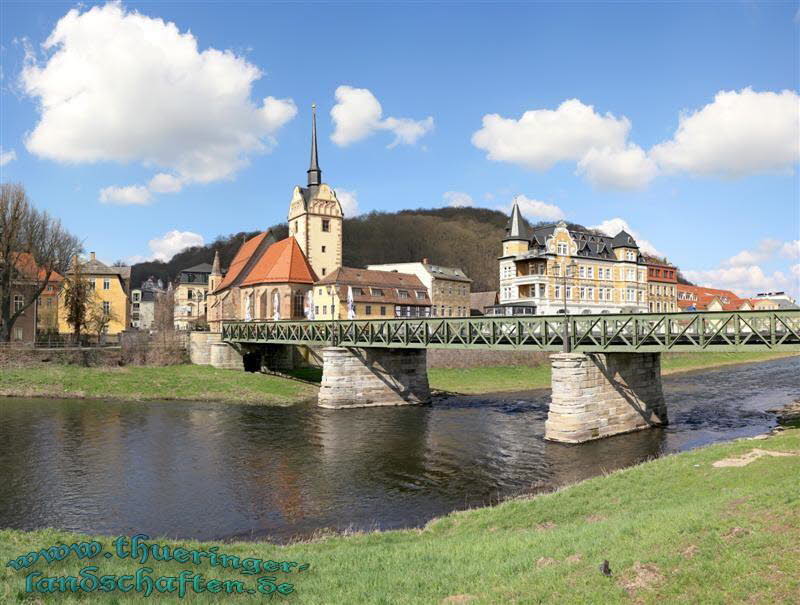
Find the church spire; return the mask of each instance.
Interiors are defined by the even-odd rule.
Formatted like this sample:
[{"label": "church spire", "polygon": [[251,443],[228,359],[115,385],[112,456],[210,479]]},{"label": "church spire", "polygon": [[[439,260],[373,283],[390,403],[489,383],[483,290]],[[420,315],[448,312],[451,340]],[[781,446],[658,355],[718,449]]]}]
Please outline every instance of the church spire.
[{"label": "church spire", "polygon": [[222,276],[220,265],[219,251],[216,249],[212,267],[211,275],[218,276]]},{"label": "church spire", "polygon": [[513,203],[510,219],[507,225],[506,230],[507,234],[505,240],[526,240],[530,238],[527,226],[520,211],[517,198],[515,196]]},{"label": "church spire", "polygon": [[307,172],[308,176],[308,187],[319,186],[321,183],[321,169],[319,168],[317,148],[316,117],[316,105],[312,103],[312,131],[311,152],[310,167]]}]

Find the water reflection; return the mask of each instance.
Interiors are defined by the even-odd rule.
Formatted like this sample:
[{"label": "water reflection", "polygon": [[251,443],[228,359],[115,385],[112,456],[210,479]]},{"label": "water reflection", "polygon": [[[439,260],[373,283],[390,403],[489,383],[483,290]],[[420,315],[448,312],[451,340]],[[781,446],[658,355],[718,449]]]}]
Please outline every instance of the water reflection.
[{"label": "water reflection", "polygon": [[760,433],[774,425],[774,417],[763,410],[800,398],[800,362],[797,358],[665,378],[665,389],[672,425],[576,446],[544,442],[543,435],[548,399],[546,392],[488,397],[446,398],[426,407],[343,410],[324,410],[308,405],[286,408],[206,404],[85,402],[9,399],[0,402],[0,526],[27,529],[48,526],[94,533],[140,533],[197,539],[261,537],[284,541],[323,529],[414,527],[449,511],[567,484],[674,451],[713,441]]}]

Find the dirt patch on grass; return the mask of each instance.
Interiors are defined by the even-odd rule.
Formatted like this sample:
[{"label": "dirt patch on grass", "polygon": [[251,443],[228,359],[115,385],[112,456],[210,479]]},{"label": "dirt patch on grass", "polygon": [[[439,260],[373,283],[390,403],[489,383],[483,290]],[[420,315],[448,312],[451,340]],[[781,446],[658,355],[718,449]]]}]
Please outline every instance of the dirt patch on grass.
[{"label": "dirt patch on grass", "polygon": [[595,523],[603,521],[604,521],[608,518],[606,516],[597,514],[593,514],[586,517],[586,522],[589,523]]},{"label": "dirt patch on grass", "polygon": [[444,598],[440,603],[450,605],[455,604],[468,603],[477,599],[477,597],[473,595],[463,594],[453,595]]},{"label": "dirt patch on grass", "polygon": [[620,583],[631,597],[635,597],[637,593],[657,587],[664,580],[664,576],[658,566],[652,563],[643,563],[637,562],[621,576]]},{"label": "dirt patch on grass", "polygon": [[799,456],[800,452],[786,452],[767,450],[756,448],[738,457],[727,458],[713,462],[712,466],[716,468],[729,467],[743,467],[764,456],[781,457]]},{"label": "dirt patch on grass", "polygon": [[723,534],[722,533],[722,537],[727,543],[734,539],[747,535],[751,533],[749,529],[740,527],[731,528]]},{"label": "dirt patch on grass", "polygon": [[565,559],[566,562],[571,564],[578,563],[582,561],[582,555],[578,553],[575,554],[570,556]]},{"label": "dirt patch on grass", "polygon": [[699,551],[699,547],[693,544],[689,546],[681,553],[684,558],[688,559],[692,559]]},{"label": "dirt patch on grass", "polygon": [[549,521],[545,521],[547,522],[540,523],[535,526],[536,529],[542,531],[550,530],[556,527],[556,523]]},{"label": "dirt patch on grass", "polygon": [[537,560],[537,568],[541,568],[550,566],[558,562],[556,560],[550,557],[542,557]]}]

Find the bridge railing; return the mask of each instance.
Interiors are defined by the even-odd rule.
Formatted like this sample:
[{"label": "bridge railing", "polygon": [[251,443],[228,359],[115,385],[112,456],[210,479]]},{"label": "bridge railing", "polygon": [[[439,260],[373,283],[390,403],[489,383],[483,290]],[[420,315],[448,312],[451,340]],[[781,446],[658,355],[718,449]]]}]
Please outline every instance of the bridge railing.
[{"label": "bridge railing", "polygon": [[426,318],[320,321],[242,321],[223,322],[222,337],[226,342],[292,344],[322,346],[411,348],[512,349],[560,351],[564,348],[564,322],[568,324],[570,350],[588,352],[652,352],[674,350],[781,350],[800,351],[800,310],[758,311],[534,316],[516,317]]}]

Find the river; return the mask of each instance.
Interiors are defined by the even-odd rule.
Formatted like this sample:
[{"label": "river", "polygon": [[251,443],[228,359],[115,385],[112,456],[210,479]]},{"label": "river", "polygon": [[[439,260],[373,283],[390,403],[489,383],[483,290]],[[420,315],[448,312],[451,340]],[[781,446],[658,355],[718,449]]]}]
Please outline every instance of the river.
[{"label": "river", "polygon": [[161,402],[150,403],[0,398],[0,527],[27,529],[49,527],[106,535],[140,533],[186,539],[268,539],[279,543],[327,530],[413,528],[453,510],[493,503],[509,497],[546,490],[661,455],[719,441],[763,433],[776,425],[775,417],[765,410],[800,398],[800,357],[764,363],[732,366],[664,377],[664,387],[671,423],[667,428],[647,430],[580,445],[555,444],[543,440],[549,392],[439,398],[430,406],[326,411],[309,404],[287,408],[207,403]]}]

